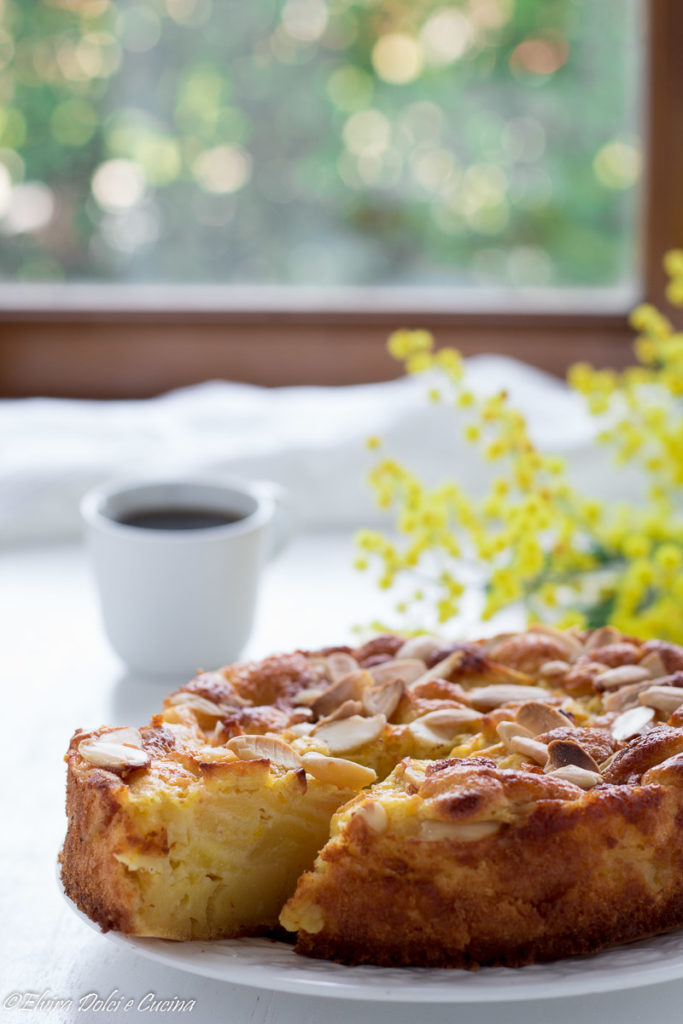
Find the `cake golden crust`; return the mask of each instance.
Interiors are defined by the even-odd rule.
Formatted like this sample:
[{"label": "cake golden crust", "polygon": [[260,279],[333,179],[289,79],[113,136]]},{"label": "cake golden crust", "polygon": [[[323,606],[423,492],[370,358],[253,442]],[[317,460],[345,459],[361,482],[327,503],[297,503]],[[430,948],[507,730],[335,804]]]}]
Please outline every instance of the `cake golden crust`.
[{"label": "cake golden crust", "polygon": [[[79,908],[106,931],[111,929],[127,932],[133,931],[133,922],[128,909],[131,903],[131,894],[123,876],[111,870],[108,848],[92,840],[93,833],[117,831],[118,827],[117,818],[120,814],[120,806],[116,796],[117,791],[123,788],[123,783],[108,772],[95,769],[89,773],[88,785],[84,785],[73,771],[69,771],[67,782],[67,805],[72,826],[68,829],[60,859],[62,866],[62,879],[66,893],[71,897]],[[77,732],[72,744],[80,738]]]},{"label": "cake golden crust", "polygon": [[61,859],[66,893],[103,928],[176,939],[234,937],[282,926],[297,933],[297,952],[347,963],[467,967],[549,960],[683,926],[683,850],[677,835],[683,816],[683,649],[623,635],[611,627],[582,633],[540,627],[463,645],[383,634],[357,649],[341,646],[283,655],[202,674],[165,700],[163,711],[143,729],[104,729],[74,735],[68,754],[67,835]]},{"label": "cake golden crust", "polygon": [[[380,836],[367,825],[362,814],[352,815],[343,830],[343,839],[332,840],[322,852],[315,876],[304,876],[284,916],[286,924],[297,901],[305,904],[309,885],[324,926],[316,932],[299,931],[297,948],[300,953],[356,964],[447,966],[516,965],[598,950],[604,945],[636,939],[678,926],[683,919],[683,893],[680,886],[683,856],[676,834],[675,810],[680,806],[679,796],[659,786],[603,788],[579,795],[546,785],[536,774],[501,770],[492,763],[471,765],[466,790],[451,801],[440,800],[440,819],[461,822],[483,812],[488,816],[503,794],[510,805],[527,804],[533,808],[516,823],[505,823],[498,831],[473,842],[441,837],[428,842],[391,826]],[[439,792],[448,793],[448,779]]]}]

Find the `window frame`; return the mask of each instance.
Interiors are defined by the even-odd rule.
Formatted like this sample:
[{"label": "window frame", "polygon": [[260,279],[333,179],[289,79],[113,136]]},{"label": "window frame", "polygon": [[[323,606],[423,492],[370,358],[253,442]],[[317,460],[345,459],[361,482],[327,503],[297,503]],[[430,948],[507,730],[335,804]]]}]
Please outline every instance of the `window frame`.
[{"label": "window frame", "polygon": [[331,385],[387,379],[401,371],[385,350],[386,333],[399,326],[420,326],[434,331],[440,343],[456,345],[466,356],[490,351],[518,358],[559,375],[574,361],[586,359],[598,365],[624,366],[631,357],[628,311],[638,300],[666,306],[662,256],[668,249],[683,246],[683,106],[683,62],[679,61],[683,36],[683,4],[678,0],[648,0],[646,7],[645,64],[645,110],[646,152],[642,193],[641,281],[639,294],[618,294],[597,306],[586,289],[521,294],[513,309],[501,307],[500,293],[482,294],[474,305],[453,312],[413,292],[408,301],[396,302],[381,289],[339,291],[331,303],[279,288],[193,289],[171,308],[163,303],[173,291],[143,287],[131,305],[132,290],[123,286],[17,286],[5,292],[0,315],[0,396],[13,397],[42,394],[64,397],[140,398],[217,376],[262,385],[312,384]]}]

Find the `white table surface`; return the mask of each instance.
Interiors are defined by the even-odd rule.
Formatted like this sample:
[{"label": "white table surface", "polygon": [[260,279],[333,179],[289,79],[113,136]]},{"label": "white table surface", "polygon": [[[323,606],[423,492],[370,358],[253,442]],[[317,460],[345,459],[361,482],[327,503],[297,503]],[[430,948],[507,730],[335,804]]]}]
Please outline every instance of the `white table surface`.
[{"label": "white table surface", "polygon": [[[55,860],[65,829],[63,752],[75,727],[102,724],[139,724],[147,719],[176,680],[153,682],[131,678],[108,649],[100,626],[89,573],[79,545],[61,545],[11,549],[0,554],[0,674],[3,708],[2,731],[4,820],[0,885],[0,1017],[9,1021],[149,1020],[150,1012],[78,1012],[78,999],[92,992],[104,997],[115,991],[136,1001],[150,991],[160,998],[196,999],[192,1014],[164,1013],[161,1019],[190,1019],[196,1024],[225,1021],[234,1024],[345,1024],[349,1021],[382,1024],[425,1024],[507,1022],[642,1022],[668,1024],[683,1021],[683,981],[600,995],[519,1003],[458,1006],[366,1003],[278,994],[209,980],[142,960],[86,927],[71,911],[56,887]],[[353,622],[370,620],[377,612],[371,583],[350,569],[351,545],[348,535],[323,533],[300,537],[266,572],[256,626],[247,653],[260,656],[276,649],[345,640]],[[70,1011],[7,1008],[4,1003],[12,992],[45,993],[74,1001]]]}]

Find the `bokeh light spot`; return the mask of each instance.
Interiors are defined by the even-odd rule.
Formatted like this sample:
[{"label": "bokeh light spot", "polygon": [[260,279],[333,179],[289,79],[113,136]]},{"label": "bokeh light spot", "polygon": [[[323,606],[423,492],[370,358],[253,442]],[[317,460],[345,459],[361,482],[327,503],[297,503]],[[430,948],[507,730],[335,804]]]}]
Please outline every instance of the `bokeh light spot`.
[{"label": "bokeh light spot", "polygon": [[419,41],[413,36],[403,33],[389,33],[379,37],[372,50],[372,64],[378,76],[385,81],[392,84],[407,84],[418,78],[422,70],[423,64],[423,54]]},{"label": "bokeh light spot", "polygon": [[182,163],[180,148],[178,141],[173,137],[150,133],[141,138],[135,150],[135,158],[142,168],[146,179],[153,186],[165,186],[176,180],[180,174]]},{"label": "bokeh light spot", "polygon": [[346,147],[352,152],[358,155],[364,156],[381,154],[388,145],[391,133],[391,126],[389,120],[381,111],[370,108],[356,113],[347,120],[343,130],[343,136]]},{"label": "bokeh light spot", "polygon": [[454,159],[450,152],[441,148],[436,148],[416,153],[411,162],[412,171],[416,179],[422,187],[429,191],[436,192],[453,177],[454,169]]},{"label": "bokeh light spot", "polygon": [[100,32],[92,32],[85,35],[77,45],[74,51],[70,53],[66,43],[59,49],[62,56],[61,65],[64,60],[65,76],[76,81],[86,81],[93,78],[105,78],[110,76],[118,69],[121,58],[121,49],[115,37],[108,33]]},{"label": "bokeh light spot", "polygon": [[328,21],[328,13],[327,8],[323,0],[288,0],[282,11],[282,24],[289,36],[298,41],[305,43],[311,43],[317,41],[324,34]]},{"label": "bokeh light spot", "polygon": [[235,192],[244,186],[251,176],[252,163],[250,155],[241,148],[229,146],[219,146],[201,153],[195,160],[192,167],[193,174],[200,185],[205,191],[220,194]]},{"label": "bokeh light spot", "polygon": [[55,202],[52,190],[45,183],[32,181],[17,185],[12,188],[8,207],[0,224],[0,230],[5,234],[19,234],[36,232],[47,226],[54,214]]},{"label": "bokeh light spot", "polygon": [[330,76],[327,83],[327,92],[334,105],[340,110],[348,114],[368,106],[372,99],[373,83],[371,76],[361,69],[353,65],[346,65],[335,70]]},{"label": "bokeh light spot", "polygon": [[593,162],[594,171],[599,181],[608,188],[615,189],[625,189],[634,185],[640,177],[642,161],[641,152],[632,144],[617,140],[613,140],[602,147],[598,151]]},{"label": "bokeh light spot", "polygon": [[471,19],[478,25],[486,29],[496,29],[502,27],[510,20],[514,9],[514,0],[469,0],[469,11]]},{"label": "bokeh light spot", "polygon": [[102,208],[115,211],[127,209],[136,205],[144,196],[146,185],[145,177],[141,168],[138,164],[130,160],[122,159],[114,159],[102,163],[94,173],[91,186],[94,197]]},{"label": "bokeh light spot", "polygon": [[419,140],[434,140],[439,137],[444,123],[444,113],[441,107],[430,101],[425,100],[411,104],[403,110],[397,122],[397,131],[411,142]]},{"label": "bokeh light spot", "polygon": [[192,133],[196,132],[198,127],[206,126],[212,142],[215,137],[212,132],[229,98],[230,89],[226,75],[213,65],[203,63],[190,67],[184,74],[180,82],[175,110],[176,120],[181,130]]},{"label": "bokeh light spot", "polygon": [[64,146],[77,147],[85,145],[93,136],[97,122],[97,117],[94,108],[87,101],[76,98],[71,98],[55,106],[50,119],[50,129],[55,140]]},{"label": "bokeh light spot", "polygon": [[458,7],[447,7],[437,11],[427,20],[420,33],[420,39],[427,62],[437,67],[447,65],[462,57],[470,47],[474,39],[473,23]]},{"label": "bokeh light spot", "polygon": [[8,210],[12,188],[12,179],[9,171],[3,163],[0,163],[0,217]]},{"label": "bokeh light spot", "polygon": [[509,63],[512,70],[547,76],[557,72],[566,62],[570,51],[566,40],[559,36],[544,38],[529,38],[518,45],[513,51],[509,59]]}]

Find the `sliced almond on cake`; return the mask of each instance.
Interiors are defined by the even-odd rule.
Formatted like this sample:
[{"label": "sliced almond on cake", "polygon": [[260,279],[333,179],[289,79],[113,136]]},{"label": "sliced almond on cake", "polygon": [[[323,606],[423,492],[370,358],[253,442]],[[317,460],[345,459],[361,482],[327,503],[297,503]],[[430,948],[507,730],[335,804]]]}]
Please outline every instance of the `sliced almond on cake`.
[{"label": "sliced almond on cake", "polygon": [[600,773],[588,770],[576,765],[566,765],[553,770],[547,774],[565,781],[570,782],[585,790],[589,790],[603,781]]},{"label": "sliced almond on cake", "polygon": [[369,671],[376,686],[396,680],[402,680],[405,684],[410,685],[423,676],[426,671],[425,661],[414,659],[396,659],[371,667]]},{"label": "sliced almond on cake", "polygon": [[361,701],[365,690],[375,684],[369,672],[362,670],[354,670],[343,676],[322,692],[311,704],[314,714],[322,718],[329,715],[342,705],[350,700]]},{"label": "sliced almond on cake", "polygon": [[515,721],[529,731],[530,735],[535,736],[560,728],[575,729],[574,725],[570,718],[557,709],[543,702],[537,701],[530,701],[523,704],[516,710]]},{"label": "sliced almond on cake", "polygon": [[334,683],[345,676],[352,672],[357,671],[360,667],[356,659],[346,652],[334,652],[327,656],[325,660],[327,675],[331,682]]},{"label": "sliced almond on cake", "polygon": [[363,705],[367,715],[384,714],[388,720],[398,705],[405,690],[405,682],[401,679],[391,679],[383,684],[366,689],[363,695]]},{"label": "sliced almond on cake", "polygon": [[382,713],[368,718],[355,715],[339,720],[321,724],[313,731],[312,736],[317,740],[325,744],[332,754],[344,753],[373,742],[380,737],[386,725],[386,718]]},{"label": "sliced almond on cake", "polygon": [[353,811],[353,818],[361,818],[370,829],[374,832],[380,834],[386,831],[388,826],[388,816],[384,807],[379,803],[375,801],[366,801]]},{"label": "sliced almond on cake", "polygon": [[376,781],[377,777],[376,772],[370,768],[345,759],[327,756],[316,752],[311,751],[302,755],[301,760],[306,771],[320,781],[333,785],[339,788],[357,789],[362,788]]},{"label": "sliced almond on cake", "polygon": [[151,762],[150,756],[142,747],[142,738],[139,730],[129,727],[123,727],[85,739],[79,743],[78,749],[80,756],[94,766],[115,772],[135,769],[148,766]]},{"label": "sliced almond on cake", "polygon": [[208,717],[223,717],[226,713],[227,709],[222,707],[218,704],[200,695],[191,691],[181,691],[169,697],[167,703],[171,706],[180,706],[187,707],[191,710]]},{"label": "sliced almond on cake", "polygon": [[520,704],[535,699],[541,700],[549,696],[548,691],[539,687],[511,684],[494,684],[489,686],[477,688],[468,692],[468,698],[473,707],[481,711],[487,711],[506,704],[518,703]]},{"label": "sliced almond on cake", "polygon": [[490,821],[484,821],[461,823],[431,820],[424,820],[420,826],[420,838],[424,840],[435,841],[446,839],[451,839],[463,842],[472,842],[487,838],[497,833],[501,827],[500,822]]},{"label": "sliced almond on cake", "polygon": [[422,634],[408,639],[397,652],[396,659],[419,659],[425,662],[431,657],[436,654],[446,646],[446,641],[439,637],[427,634]]},{"label": "sliced almond on cake", "polygon": [[284,741],[276,737],[260,735],[246,735],[234,737],[226,744],[227,748],[235,753],[240,760],[255,760],[266,759],[279,766],[289,769],[298,769],[302,767],[302,759],[291,746]]},{"label": "sliced almond on cake", "polygon": [[651,677],[647,669],[640,665],[621,665],[602,672],[596,677],[595,684],[598,689],[609,690],[644,681]]},{"label": "sliced almond on cake", "polygon": [[447,708],[437,709],[418,718],[409,724],[410,733],[417,739],[433,745],[442,745],[453,740],[456,735],[467,730],[467,726],[481,719],[481,714],[473,709],[464,707],[460,708]]},{"label": "sliced almond on cake", "polygon": [[640,692],[638,696],[639,702],[669,715],[678,709],[683,703],[683,688],[679,687],[671,686],[654,685]]},{"label": "sliced almond on cake", "polygon": [[590,754],[578,743],[573,740],[558,739],[551,741],[548,745],[548,757],[545,772],[550,773],[569,765],[573,765],[588,771],[600,773],[599,766]]},{"label": "sliced almond on cake", "polygon": [[641,733],[655,718],[655,708],[640,705],[626,710],[614,720],[610,728],[612,736],[619,741],[624,741]]}]

